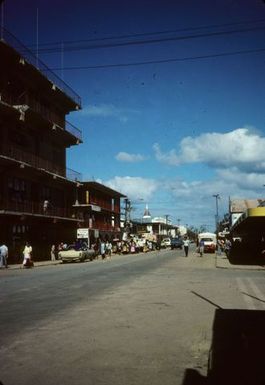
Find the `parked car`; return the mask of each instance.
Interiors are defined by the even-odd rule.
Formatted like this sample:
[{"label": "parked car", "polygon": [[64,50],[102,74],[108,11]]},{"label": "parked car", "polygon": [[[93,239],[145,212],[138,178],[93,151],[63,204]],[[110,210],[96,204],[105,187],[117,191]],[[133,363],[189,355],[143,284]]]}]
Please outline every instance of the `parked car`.
[{"label": "parked car", "polygon": [[177,248],[182,249],[183,245],[183,241],[181,237],[175,237],[177,238],[172,238],[171,241],[171,249],[173,249]]},{"label": "parked car", "polygon": [[84,248],[76,249],[76,245],[69,245],[66,250],[63,250],[58,253],[58,259],[62,261],[63,263],[68,262],[72,262],[77,261],[82,262],[86,260],[92,260],[95,258],[96,254],[94,250],[92,249]]},{"label": "parked car", "polygon": [[170,247],[171,243],[171,242],[170,238],[164,238],[161,242],[161,248],[163,248]]}]

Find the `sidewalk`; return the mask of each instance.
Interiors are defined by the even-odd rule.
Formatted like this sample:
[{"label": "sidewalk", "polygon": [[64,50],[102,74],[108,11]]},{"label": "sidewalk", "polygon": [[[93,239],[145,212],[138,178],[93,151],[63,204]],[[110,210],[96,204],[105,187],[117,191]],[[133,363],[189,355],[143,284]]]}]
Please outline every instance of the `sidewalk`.
[{"label": "sidewalk", "polygon": [[[63,263],[59,260],[54,261],[48,260],[44,261],[40,261],[34,262],[34,268],[37,267],[47,266],[52,265],[57,265]],[[14,264],[8,265],[8,269],[3,268],[0,270],[13,270],[22,269],[22,263],[20,264]]]},{"label": "sidewalk", "polygon": [[234,264],[230,263],[230,262],[224,253],[223,253],[220,255],[216,254],[215,258],[216,262],[215,266],[217,267],[215,268],[230,269],[257,270],[265,270],[265,266],[259,265],[254,265],[238,264]]}]

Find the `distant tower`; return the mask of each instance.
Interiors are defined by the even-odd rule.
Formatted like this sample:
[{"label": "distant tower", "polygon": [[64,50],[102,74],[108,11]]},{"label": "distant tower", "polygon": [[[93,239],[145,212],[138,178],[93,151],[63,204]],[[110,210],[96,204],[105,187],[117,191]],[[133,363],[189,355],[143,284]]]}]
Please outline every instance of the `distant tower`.
[{"label": "distant tower", "polygon": [[144,221],[148,221],[151,220],[151,215],[148,208],[148,206],[146,203],[146,207],[143,215],[143,219]]}]

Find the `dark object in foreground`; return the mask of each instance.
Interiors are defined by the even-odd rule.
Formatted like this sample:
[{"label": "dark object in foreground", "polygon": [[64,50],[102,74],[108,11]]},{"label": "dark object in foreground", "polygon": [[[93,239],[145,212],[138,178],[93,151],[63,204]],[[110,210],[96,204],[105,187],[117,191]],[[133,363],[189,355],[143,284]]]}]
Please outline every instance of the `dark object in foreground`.
[{"label": "dark object in foreground", "polygon": [[[209,362],[208,382],[212,385],[234,385],[238,384],[245,385],[265,385],[265,379],[264,353],[265,339],[265,312],[252,310],[216,309],[213,327],[212,347]],[[257,301],[262,300],[257,297]]]}]

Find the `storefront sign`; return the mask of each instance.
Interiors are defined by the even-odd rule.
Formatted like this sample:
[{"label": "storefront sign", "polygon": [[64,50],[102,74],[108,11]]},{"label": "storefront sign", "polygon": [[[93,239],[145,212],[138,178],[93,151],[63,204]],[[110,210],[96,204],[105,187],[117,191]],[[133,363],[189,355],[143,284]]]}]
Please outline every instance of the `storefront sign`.
[{"label": "storefront sign", "polygon": [[92,204],[91,206],[91,210],[94,211],[100,212],[101,210],[101,208],[99,206],[95,205]]},{"label": "storefront sign", "polygon": [[89,236],[89,229],[87,228],[81,228],[77,229],[77,237],[78,239],[82,239],[86,238],[86,240]]}]

